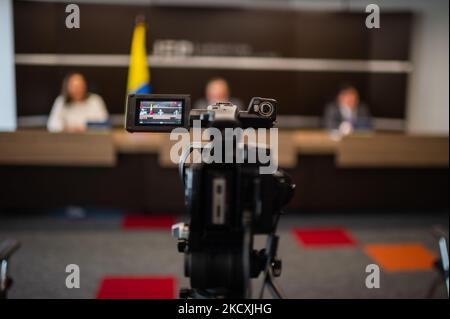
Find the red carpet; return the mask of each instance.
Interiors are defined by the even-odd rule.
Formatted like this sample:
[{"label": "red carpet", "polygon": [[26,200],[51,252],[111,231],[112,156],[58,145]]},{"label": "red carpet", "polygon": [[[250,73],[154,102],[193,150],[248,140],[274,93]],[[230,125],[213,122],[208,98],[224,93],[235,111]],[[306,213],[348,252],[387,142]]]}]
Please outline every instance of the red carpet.
[{"label": "red carpet", "polygon": [[293,230],[294,234],[299,244],[300,245],[308,248],[315,247],[346,246],[352,246],[356,245],[356,242],[345,229],[341,228],[297,228]]},{"label": "red carpet", "polygon": [[157,215],[135,214],[127,214],[124,218],[122,222],[122,228],[125,229],[166,229],[170,230],[172,225],[176,223],[176,217],[171,215]]},{"label": "red carpet", "polygon": [[133,276],[131,277],[106,277],[102,279],[96,298],[99,299],[175,299],[176,281],[175,277],[139,277]]}]

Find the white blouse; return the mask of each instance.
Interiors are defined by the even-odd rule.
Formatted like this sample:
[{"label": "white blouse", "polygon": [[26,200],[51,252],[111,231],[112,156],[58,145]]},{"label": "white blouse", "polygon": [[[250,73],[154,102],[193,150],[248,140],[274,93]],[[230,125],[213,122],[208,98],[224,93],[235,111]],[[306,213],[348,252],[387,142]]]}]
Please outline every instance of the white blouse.
[{"label": "white blouse", "polygon": [[90,93],[86,100],[78,102],[73,102],[65,105],[63,96],[58,96],[53,105],[47,124],[47,129],[52,132],[59,132],[69,128],[86,128],[87,122],[103,122],[108,120],[108,113],[104,101],[99,95]]}]

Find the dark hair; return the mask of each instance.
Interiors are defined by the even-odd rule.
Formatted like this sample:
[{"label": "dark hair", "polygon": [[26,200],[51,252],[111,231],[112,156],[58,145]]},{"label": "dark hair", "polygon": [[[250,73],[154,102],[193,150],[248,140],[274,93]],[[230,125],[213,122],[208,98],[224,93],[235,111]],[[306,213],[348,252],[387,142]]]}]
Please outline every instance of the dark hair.
[{"label": "dark hair", "polygon": [[[66,106],[70,103],[72,102],[72,98],[69,96],[68,91],[68,84],[71,77],[76,75],[81,76],[86,84],[87,85],[86,79],[82,73],[78,72],[71,72],[67,74],[66,75],[63,80],[62,84],[61,95],[63,96],[64,100],[64,105]],[[89,94],[87,89],[86,88],[86,93],[83,99],[85,100],[88,98]]]},{"label": "dark hair", "polygon": [[351,90],[356,90],[354,91],[359,92],[357,88],[352,84],[348,83],[344,83],[340,85],[339,85],[338,89],[336,93],[336,97],[338,95],[344,91]]}]

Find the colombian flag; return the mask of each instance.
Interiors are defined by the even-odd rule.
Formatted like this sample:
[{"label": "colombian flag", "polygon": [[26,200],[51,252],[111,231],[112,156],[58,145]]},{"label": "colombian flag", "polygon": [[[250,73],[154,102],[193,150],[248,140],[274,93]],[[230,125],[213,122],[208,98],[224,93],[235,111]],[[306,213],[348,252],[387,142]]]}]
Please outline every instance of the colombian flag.
[{"label": "colombian flag", "polygon": [[128,74],[128,78],[127,93],[135,93],[140,94],[151,93],[150,78],[150,74],[147,62],[146,43],[146,26],[144,22],[140,22],[136,24],[133,34],[131,48],[130,61]]}]

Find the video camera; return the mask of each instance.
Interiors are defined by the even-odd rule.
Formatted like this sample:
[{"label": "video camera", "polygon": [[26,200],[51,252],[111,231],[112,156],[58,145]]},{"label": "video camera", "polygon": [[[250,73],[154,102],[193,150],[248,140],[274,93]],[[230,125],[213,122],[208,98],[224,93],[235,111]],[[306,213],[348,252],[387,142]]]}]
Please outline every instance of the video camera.
[{"label": "video camera", "polygon": [[128,97],[126,113],[126,129],[130,132],[169,132],[173,129],[178,127],[191,128],[193,120],[200,120],[202,127],[211,127],[213,123],[222,126],[226,124],[230,126],[233,122],[243,128],[268,128],[272,127],[276,118],[277,102],[273,99],[254,97],[251,101],[248,110],[244,111],[238,111],[238,107],[228,102],[220,102],[210,106],[206,109],[190,109],[190,95],[141,94],[130,94]]},{"label": "video camera", "polygon": [[[292,198],[295,186],[288,175],[279,169],[267,174],[260,174],[261,162],[250,154],[263,154],[272,156],[270,147],[242,143],[242,132],[246,129],[264,129],[271,128],[276,120],[277,102],[273,99],[253,97],[246,111],[239,111],[237,106],[227,102],[219,102],[209,106],[205,109],[190,109],[190,97],[186,95],[129,94],[126,113],[126,129],[130,132],[169,132],[175,128],[198,128],[220,132],[226,139],[217,139],[216,135],[210,133],[211,142],[207,145],[192,143],[183,150],[179,164],[180,176],[184,184],[186,212],[189,218],[189,223],[178,223],[172,227],[172,233],[178,240],[178,250],[185,255],[185,275],[190,278],[191,288],[180,290],[180,298],[252,298],[250,279],[258,277],[263,271],[263,283],[259,296],[262,297],[266,285],[274,297],[282,297],[281,291],[275,283],[274,277],[281,275],[281,261],[276,256],[278,241],[276,227],[283,208]],[[208,157],[216,157],[216,161],[207,160],[187,165],[187,160],[194,150],[200,151]],[[254,234],[267,234],[266,249],[257,250],[253,248]],[[226,144],[229,140],[235,148],[228,148]],[[230,135],[230,129],[235,129],[238,133]]]}]

